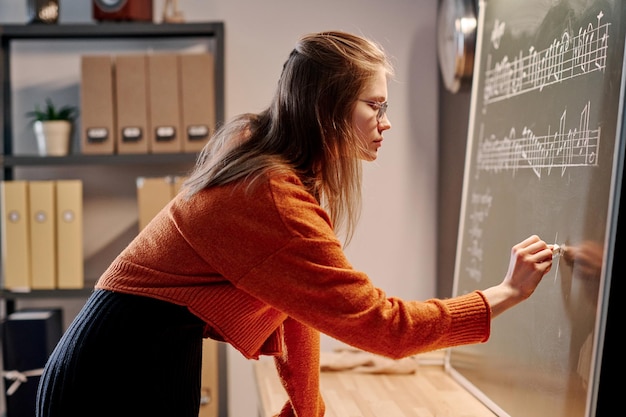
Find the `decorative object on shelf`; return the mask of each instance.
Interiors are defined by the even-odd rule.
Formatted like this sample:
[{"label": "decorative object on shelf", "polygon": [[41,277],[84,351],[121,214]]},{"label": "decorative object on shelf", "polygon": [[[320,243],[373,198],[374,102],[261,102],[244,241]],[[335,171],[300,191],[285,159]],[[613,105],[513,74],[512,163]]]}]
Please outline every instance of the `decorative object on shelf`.
[{"label": "decorative object on shelf", "polygon": [[153,0],[92,0],[92,12],[93,18],[97,21],[144,21],[153,22]]},{"label": "decorative object on shelf", "polygon": [[74,106],[67,105],[57,109],[49,97],[46,100],[46,106],[43,110],[37,104],[34,110],[26,113],[26,116],[31,118],[33,124],[40,156],[60,156],[67,155],[70,150],[70,141],[73,124],[78,114],[78,109]]},{"label": "decorative object on shelf", "polygon": [[178,6],[178,0],[165,0],[165,4],[164,6],[162,18],[164,23],[184,23],[185,20],[182,12]]},{"label": "decorative object on shelf", "polygon": [[27,14],[29,23],[44,23],[53,24],[58,22],[59,12],[59,0],[27,0]]}]

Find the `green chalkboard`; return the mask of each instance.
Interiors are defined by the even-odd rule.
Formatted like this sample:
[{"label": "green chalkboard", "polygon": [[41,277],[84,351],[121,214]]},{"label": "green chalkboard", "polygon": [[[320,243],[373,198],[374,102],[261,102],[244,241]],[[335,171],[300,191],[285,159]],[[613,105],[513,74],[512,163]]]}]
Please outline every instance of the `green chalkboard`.
[{"label": "green chalkboard", "polygon": [[455,270],[454,294],[462,294],[499,283],[506,272],[511,247],[531,234],[566,247],[566,253],[556,257],[554,265],[530,299],[494,319],[488,343],[450,349],[445,367],[499,415],[543,417],[595,416],[614,249],[623,160],[622,113],[624,82],[624,44],[626,20],[626,2],[622,0],[523,0],[491,0],[479,2],[478,37],[472,88],[471,109]]}]

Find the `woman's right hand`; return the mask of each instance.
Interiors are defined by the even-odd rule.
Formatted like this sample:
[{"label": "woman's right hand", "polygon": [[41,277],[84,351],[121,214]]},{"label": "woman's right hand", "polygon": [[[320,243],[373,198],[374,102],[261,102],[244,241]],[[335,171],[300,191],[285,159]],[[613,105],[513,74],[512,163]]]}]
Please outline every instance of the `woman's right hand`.
[{"label": "woman's right hand", "polygon": [[529,297],[533,293],[543,277],[551,269],[553,256],[553,247],[547,244],[536,235],[533,235],[512,247],[508,271],[506,276],[500,284],[482,291],[489,303],[492,311],[493,318],[510,308]]}]

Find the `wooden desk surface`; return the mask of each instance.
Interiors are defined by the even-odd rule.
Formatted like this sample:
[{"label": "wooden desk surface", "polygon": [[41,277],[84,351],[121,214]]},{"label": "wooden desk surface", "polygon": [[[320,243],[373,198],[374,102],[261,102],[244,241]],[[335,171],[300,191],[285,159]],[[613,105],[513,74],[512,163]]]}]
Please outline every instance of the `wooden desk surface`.
[{"label": "wooden desk surface", "polygon": [[[440,363],[429,358],[427,363],[420,363],[416,373],[410,375],[392,374],[371,374],[349,371],[321,372],[321,391],[326,404],[326,417],[493,417],[494,413],[444,371],[442,356]],[[284,404],[287,397],[281,385],[272,360],[265,358],[254,363],[255,376],[260,402],[259,416],[270,417],[276,415]]]}]

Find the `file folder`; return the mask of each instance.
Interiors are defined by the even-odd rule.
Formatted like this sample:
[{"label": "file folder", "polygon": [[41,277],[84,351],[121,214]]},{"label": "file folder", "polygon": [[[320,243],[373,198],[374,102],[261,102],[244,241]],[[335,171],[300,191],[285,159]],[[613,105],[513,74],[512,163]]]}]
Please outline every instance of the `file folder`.
[{"label": "file folder", "polygon": [[181,110],[182,124],[182,152],[200,152],[213,132],[216,124],[215,103],[214,57],[211,53],[179,54],[180,70]]},{"label": "file folder", "polygon": [[82,154],[111,154],[115,152],[116,133],[115,124],[114,99],[113,68],[113,60],[111,56],[105,55],[83,55],[81,59],[81,150]]},{"label": "file folder", "polygon": [[79,289],[84,288],[83,230],[82,180],[56,180],[56,187],[57,262],[57,280],[59,289]]},{"label": "file folder", "polygon": [[28,186],[29,192],[30,249],[31,277],[31,289],[56,289],[56,245],[55,186],[54,181],[30,181]]},{"label": "file folder", "polygon": [[148,112],[147,73],[147,59],[145,54],[130,54],[115,56],[115,87],[116,98],[117,152],[121,154],[129,154],[148,153],[148,131],[149,127]]},{"label": "file folder", "polygon": [[149,118],[151,127],[149,147],[152,153],[177,153],[182,151],[180,128],[180,108],[179,85],[179,75],[177,54],[173,53],[148,54]]},{"label": "file folder", "polygon": [[2,220],[0,226],[2,241],[2,260],[4,279],[3,288],[15,291],[29,291],[31,276],[29,255],[30,251],[29,236],[28,181],[0,181],[0,194],[2,205]]},{"label": "file folder", "polygon": [[167,205],[172,198],[174,187],[172,177],[167,176],[163,177],[141,177],[137,178],[137,194],[139,221],[139,230],[141,231],[163,207]]}]

